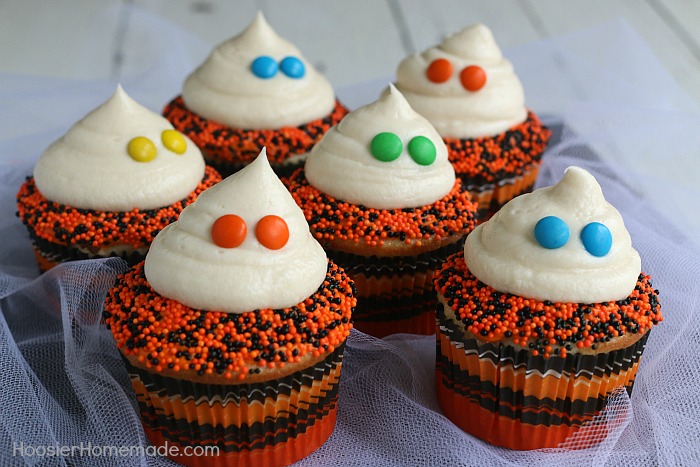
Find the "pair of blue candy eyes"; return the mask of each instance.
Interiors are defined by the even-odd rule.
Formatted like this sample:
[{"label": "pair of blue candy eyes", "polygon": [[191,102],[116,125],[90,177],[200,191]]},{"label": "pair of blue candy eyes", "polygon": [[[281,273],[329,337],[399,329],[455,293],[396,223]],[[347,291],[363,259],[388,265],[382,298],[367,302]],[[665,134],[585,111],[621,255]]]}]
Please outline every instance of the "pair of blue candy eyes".
[{"label": "pair of blue candy eyes", "polygon": [[[543,247],[549,249],[556,249],[565,245],[569,239],[570,233],[569,228],[565,222],[560,218],[555,216],[548,216],[539,220],[534,228],[534,236],[538,243]],[[605,225],[598,222],[591,222],[582,229],[580,236],[582,242],[586,250],[593,256],[600,257],[607,255],[611,248],[612,244],[612,236],[610,231]]]},{"label": "pair of blue candy eyes", "polygon": [[298,57],[288,56],[282,59],[278,64],[276,60],[269,56],[259,56],[251,64],[251,70],[256,77],[263,79],[269,79],[273,77],[280,71],[290,78],[299,79],[303,77],[305,73],[305,67],[302,61]]}]

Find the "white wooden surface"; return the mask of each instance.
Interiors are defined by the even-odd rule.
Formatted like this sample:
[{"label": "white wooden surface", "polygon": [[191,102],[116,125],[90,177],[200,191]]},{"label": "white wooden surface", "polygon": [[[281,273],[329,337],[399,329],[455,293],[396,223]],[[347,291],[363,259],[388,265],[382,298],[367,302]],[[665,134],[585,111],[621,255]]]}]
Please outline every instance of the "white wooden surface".
[{"label": "white wooden surface", "polygon": [[[502,48],[586,28],[620,17],[628,21],[644,39],[663,64],[693,99],[700,103],[700,3],[696,0],[443,0],[364,0],[342,1],[318,0],[253,0],[237,1],[215,0],[0,0],[0,72],[4,72],[84,79],[117,77],[128,58],[138,55],[143,44],[131,32],[136,29],[130,6],[178,25],[212,46],[239,32],[251,19],[257,10],[262,10],[278,33],[296,44],[308,59],[327,75],[334,86],[338,87],[392,75],[398,62],[407,54],[433,45],[446,35],[474,22],[483,22],[490,26]],[[102,23],[98,20],[105,11],[117,12],[118,22]]]}]

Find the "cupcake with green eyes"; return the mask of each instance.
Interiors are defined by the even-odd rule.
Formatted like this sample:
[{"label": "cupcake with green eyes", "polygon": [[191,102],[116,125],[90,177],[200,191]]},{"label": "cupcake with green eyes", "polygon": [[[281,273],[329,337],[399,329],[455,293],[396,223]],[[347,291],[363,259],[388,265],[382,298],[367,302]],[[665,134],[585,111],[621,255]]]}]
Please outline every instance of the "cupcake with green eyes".
[{"label": "cupcake with green eyes", "polygon": [[289,174],[302,165],[304,156],[330,127],[338,123],[348,111],[336,98],[332,85],[301,54],[298,48],[278,35],[266,21],[261,12],[250,25],[238,35],[218,45],[202,65],[187,77],[182,92],[165,107],[163,114],[180,131],[186,134],[200,147],[207,162],[215,167],[224,175],[234,173],[253,161],[264,146],[273,169],[279,175]]},{"label": "cupcake with green eyes", "polygon": [[161,229],[176,220],[180,212],[202,192],[222,179],[215,169],[205,165],[201,152],[191,140],[176,130],[167,120],[137,103],[119,86],[112,97],[71,127],[66,134],[49,146],[39,158],[33,173],[21,187],[17,195],[18,215],[28,230],[40,270],[45,271],[64,261],[118,256],[133,264],[143,260],[152,240]]},{"label": "cupcake with green eyes", "polygon": [[358,304],[353,316],[356,329],[380,337],[395,333],[432,334],[435,330],[435,295],[431,282],[435,270],[448,255],[461,249],[465,237],[474,227],[476,207],[448,160],[445,144],[430,123],[411,108],[399,91],[391,86],[377,101],[353,111],[327,133],[309,154],[304,167],[283,180],[304,212],[312,233],[329,254],[354,279],[357,289]]}]

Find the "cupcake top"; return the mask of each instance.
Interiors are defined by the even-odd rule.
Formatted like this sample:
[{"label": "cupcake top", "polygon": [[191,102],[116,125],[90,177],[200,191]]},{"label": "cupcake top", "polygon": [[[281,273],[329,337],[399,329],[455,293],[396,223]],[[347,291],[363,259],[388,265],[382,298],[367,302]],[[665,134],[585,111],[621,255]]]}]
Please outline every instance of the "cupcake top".
[{"label": "cupcake top", "polygon": [[66,134],[49,146],[40,157],[34,169],[34,180],[39,191],[49,200],[77,208],[107,211],[129,211],[135,209],[147,210],[169,205],[185,198],[198,186],[204,175],[205,165],[200,151],[188,138],[175,130],[169,121],[132,100],[119,85],[112,97],[71,127]]},{"label": "cupcake top", "polygon": [[455,173],[447,157],[447,150],[440,136],[429,122],[413,110],[399,91],[390,85],[388,90],[376,101],[350,113],[336,126],[330,129],[309,153],[305,165],[305,174],[310,184],[319,190],[339,200],[377,209],[397,209],[428,205],[440,199],[450,192],[455,182]]},{"label": "cupcake top", "polygon": [[511,200],[488,221],[477,227],[467,238],[464,248],[464,258],[467,266],[477,279],[498,291],[535,299],[555,302],[596,303],[623,300],[633,291],[641,271],[641,258],[632,246],[630,236],[618,211],[606,201],[598,183],[590,173],[578,167],[570,167],[557,185],[539,189]]},{"label": "cupcake top", "polygon": [[334,109],[335,95],[330,83],[307,62],[295,46],[278,36],[266,21],[261,12],[242,33],[217,46],[202,65],[193,72],[185,81],[182,94],[186,107],[204,117],[235,128],[248,129],[276,129],[286,126],[297,126],[327,116]]},{"label": "cupcake top", "polygon": [[248,166],[201,194],[197,200],[183,211],[178,220],[161,231],[154,240],[145,261],[145,275],[152,288],[161,295],[196,309],[240,313],[265,308],[283,308],[292,306],[304,300],[314,293],[324,281],[328,264],[325,253],[319,244],[311,235],[304,216],[284,186],[273,172],[263,149],[259,156]]},{"label": "cupcake top", "polygon": [[504,58],[490,30],[482,24],[476,24],[448,37],[439,45],[407,57],[398,65],[396,85],[414,109],[429,120],[443,137],[456,138],[475,138],[496,135],[525,120],[528,114],[524,104],[524,92],[510,62]]}]

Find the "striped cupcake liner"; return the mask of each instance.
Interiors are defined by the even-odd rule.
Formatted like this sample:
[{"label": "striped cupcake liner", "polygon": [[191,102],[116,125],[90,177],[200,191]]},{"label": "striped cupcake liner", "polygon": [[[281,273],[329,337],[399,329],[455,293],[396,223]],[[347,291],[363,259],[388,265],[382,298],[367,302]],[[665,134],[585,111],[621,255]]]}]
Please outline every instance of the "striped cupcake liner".
[{"label": "striped cupcake liner", "polygon": [[128,253],[124,253],[119,255],[115,253],[108,255],[100,255],[99,252],[94,254],[89,254],[80,250],[74,246],[68,246],[50,242],[32,235],[33,247],[34,256],[41,272],[45,272],[61,263],[71,261],[111,257],[120,257],[132,266],[144,260],[146,255],[134,250]]},{"label": "striped cupcake liner", "polygon": [[434,312],[437,301],[432,279],[436,271],[448,256],[462,249],[464,238],[430,252],[415,256],[384,257],[372,256],[363,256],[334,251],[327,252],[334,262],[340,265],[354,281],[357,291],[357,306],[353,313],[354,328],[360,331],[380,338],[395,333],[406,333],[428,335],[435,333],[435,316]]},{"label": "striped cupcake liner", "polygon": [[484,222],[494,215],[502,206],[512,199],[520,195],[531,191],[538,176],[540,164],[539,162],[521,175],[501,181],[495,184],[483,185],[474,185],[473,181],[466,175],[457,173],[457,176],[460,177],[470,193],[471,199],[477,203],[477,221]]},{"label": "striped cupcake liner", "polygon": [[[284,466],[302,459],[322,445],[333,432],[336,418],[338,391],[344,344],[316,364],[281,378],[257,383],[227,384],[205,384],[167,377],[133,366],[125,359],[137,399],[145,432],[151,443],[157,446],[178,446],[180,455],[170,457],[185,466]],[[195,447],[214,450],[214,454],[188,456],[185,447]]]},{"label": "striped cupcake liner", "polygon": [[532,355],[528,350],[495,343],[486,343],[473,338],[466,338],[453,322],[445,317],[444,310],[442,306],[437,309],[436,390],[439,403],[445,415],[463,430],[492,444],[513,449],[524,450],[557,447],[597,415],[606,407],[609,395],[619,387],[624,387],[631,392],[638,367],[649,333],[627,348],[600,354],[569,354],[565,357],[553,356],[547,358]]},{"label": "striped cupcake liner", "polygon": [[[206,164],[212,166],[224,177],[235,173],[246,167],[248,163],[228,161],[220,159],[213,155],[208,154],[205,149],[202,151]],[[281,163],[271,161],[270,164],[272,169],[279,178],[288,177],[296,170],[304,166],[305,158],[298,158],[298,160]]]}]

